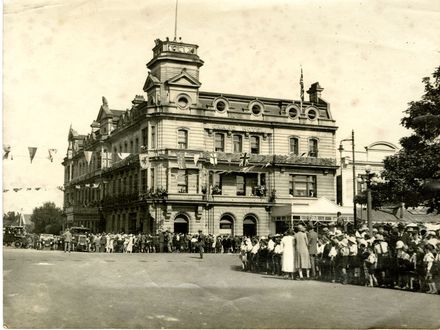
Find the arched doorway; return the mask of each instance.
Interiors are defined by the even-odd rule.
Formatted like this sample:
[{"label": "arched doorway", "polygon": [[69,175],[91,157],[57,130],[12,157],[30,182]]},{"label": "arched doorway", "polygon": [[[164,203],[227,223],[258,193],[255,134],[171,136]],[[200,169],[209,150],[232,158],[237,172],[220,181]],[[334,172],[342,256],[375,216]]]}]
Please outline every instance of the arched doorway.
[{"label": "arched doorway", "polygon": [[187,234],[189,231],[189,224],[188,217],[182,214],[181,214],[177,216],[174,221],[174,233],[178,233]]},{"label": "arched doorway", "polygon": [[257,235],[257,221],[255,217],[250,215],[249,215],[245,217],[243,221],[243,235],[245,236],[252,237]]},{"label": "arched doorway", "polygon": [[233,231],[234,225],[234,220],[232,216],[227,214],[225,216],[224,214],[220,220],[219,227],[219,234],[222,235],[233,235],[234,233],[234,229]]}]

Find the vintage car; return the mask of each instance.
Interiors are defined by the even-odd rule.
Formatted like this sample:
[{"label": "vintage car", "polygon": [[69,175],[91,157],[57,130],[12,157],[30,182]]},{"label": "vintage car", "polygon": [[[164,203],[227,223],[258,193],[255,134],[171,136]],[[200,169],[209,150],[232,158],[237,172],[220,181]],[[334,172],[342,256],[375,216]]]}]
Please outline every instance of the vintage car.
[{"label": "vintage car", "polygon": [[52,234],[40,234],[40,238],[39,236],[40,242],[40,249],[52,249],[54,241],[54,235]]},{"label": "vintage car", "polygon": [[18,248],[22,247],[26,247],[28,242],[25,228],[22,226],[6,226],[4,229],[3,244],[7,246],[13,245],[14,246]]},{"label": "vintage car", "polygon": [[88,252],[89,248],[89,244],[88,235],[90,233],[90,229],[89,228],[81,227],[72,227],[71,226],[70,231],[72,235],[72,250],[77,251]]}]

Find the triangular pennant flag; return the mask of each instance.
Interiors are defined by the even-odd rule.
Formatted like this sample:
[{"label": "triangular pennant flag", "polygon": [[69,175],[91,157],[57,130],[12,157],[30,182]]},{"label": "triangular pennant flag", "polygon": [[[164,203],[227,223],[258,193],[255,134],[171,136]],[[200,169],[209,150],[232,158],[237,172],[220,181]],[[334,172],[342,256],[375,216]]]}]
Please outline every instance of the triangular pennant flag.
[{"label": "triangular pennant flag", "polygon": [[146,154],[139,154],[140,167],[143,169],[147,169],[149,166],[150,165],[149,160],[149,154],[145,153]]},{"label": "triangular pennant flag", "polygon": [[[9,155],[11,151],[11,146],[9,145],[3,145],[4,154],[3,155],[3,159],[8,159]],[[12,160],[12,157],[11,158]]]},{"label": "triangular pennant flag", "polygon": [[95,189],[99,187],[99,183],[95,183],[92,185],[92,189],[93,188]]},{"label": "triangular pennant flag", "polygon": [[19,191],[23,189],[21,188],[13,188],[14,192],[18,192]]},{"label": "triangular pennant flag", "polygon": [[194,154],[194,163],[197,167],[198,160],[199,162],[200,155],[201,154],[198,153]]},{"label": "triangular pennant flag", "polygon": [[41,188],[42,187],[40,187],[33,188],[37,191],[41,189]]},{"label": "triangular pennant flag", "polygon": [[86,189],[87,188],[90,188],[90,184],[85,184]]},{"label": "triangular pennant flag", "polygon": [[8,192],[10,190],[8,189],[3,189],[3,192]]},{"label": "triangular pennant flag", "polygon": [[217,153],[213,152],[211,153],[210,154],[210,163],[213,165],[217,165]]},{"label": "triangular pennant flag", "polygon": [[118,157],[122,160],[123,160],[129,156],[131,154],[129,153],[117,153]]},{"label": "triangular pennant flag", "polygon": [[84,155],[86,160],[88,164],[89,166],[90,164],[91,159],[93,152],[93,151],[84,151]]},{"label": "triangular pennant flag", "polygon": [[48,149],[48,153],[49,153],[48,159],[52,162],[53,162],[54,155],[57,153],[57,149]]},{"label": "triangular pennant flag", "polygon": [[81,189],[81,186],[79,185],[75,185],[76,190],[77,189]]},{"label": "triangular pennant flag", "polygon": [[31,164],[35,156],[37,149],[37,147],[28,147],[30,158],[30,160]]},{"label": "triangular pennant flag", "polygon": [[244,167],[248,165],[249,163],[249,158],[250,158],[247,153],[243,153],[240,158],[240,162],[239,165],[240,167]]},{"label": "triangular pennant flag", "polygon": [[32,188],[26,188],[27,192],[28,191],[32,190]]},{"label": "triangular pennant flag", "polygon": [[177,161],[179,169],[185,169],[186,167],[185,154],[182,152],[181,152],[177,154]]}]

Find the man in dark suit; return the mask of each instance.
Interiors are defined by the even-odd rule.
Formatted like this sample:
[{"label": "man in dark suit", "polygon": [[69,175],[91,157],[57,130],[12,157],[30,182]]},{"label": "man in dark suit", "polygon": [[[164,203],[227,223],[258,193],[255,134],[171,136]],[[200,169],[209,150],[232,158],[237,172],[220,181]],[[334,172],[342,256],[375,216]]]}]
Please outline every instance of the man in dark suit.
[{"label": "man in dark suit", "polygon": [[197,241],[198,239],[198,245],[199,249],[200,259],[203,259],[204,248],[205,242],[205,238],[201,230],[198,231],[198,236]]},{"label": "man in dark suit", "polygon": [[315,260],[316,262],[317,248],[318,235],[316,232],[312,223],[310,223],[308,227],[309,227],[309,230],[307,234],[308,242],[308,248],[310,257],[311,267],[311,274],[312,278],[316,278],[316,265]]}]

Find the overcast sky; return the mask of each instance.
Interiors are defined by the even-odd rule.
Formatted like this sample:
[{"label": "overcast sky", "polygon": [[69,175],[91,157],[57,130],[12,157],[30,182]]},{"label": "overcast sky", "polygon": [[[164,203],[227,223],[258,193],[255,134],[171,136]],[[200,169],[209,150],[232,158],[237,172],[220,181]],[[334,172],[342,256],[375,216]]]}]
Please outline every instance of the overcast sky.
[{"label": "overcast sky", "polygon": [[[199,55],[205,62],[200,75],[203,91],[299,99],[300,64],[303,68],[305,88],[317,81],[324,87],[323,98],[330,102],[332,114],[338,125],[337,143],[355,130],[356,144],[359,149],[375,141],[384,140],[397,144],[400,137],[409,133],[398,124],[409,101],[419,99],[423,92],[422,78],[430,75],[440,63],[440,1],[416,1],[326,1],[237,0],[231,1],[179,0],[177,35],[184,41],[199,44]],[[3,143],[11,145],[14,159],[3,162],[3,184],[6,189],[21,187],[23,191],[3,193],[5,211],[22,209],[27,213],[49,199],[62,206],[62,194],[56,187],[63,184],[63,168],[60,163],[66,152],[69,124],[81,134],[90,133],[90,123],[97,117],[102,95],[106,97],[112,109],[127,109],[135,95],[140,93],[147,74],[146,64],[151,58],[155,38],[173,37],[175,0],[85,0],[9,0],[4,3],[4,34]],[[58,148],[58,156],[52,164],[47,160],[48,148]],[[34,162],[30,165],[27,146],[39,147]],[[44,187],[38,191],[25,191],[29,187]]]}]

